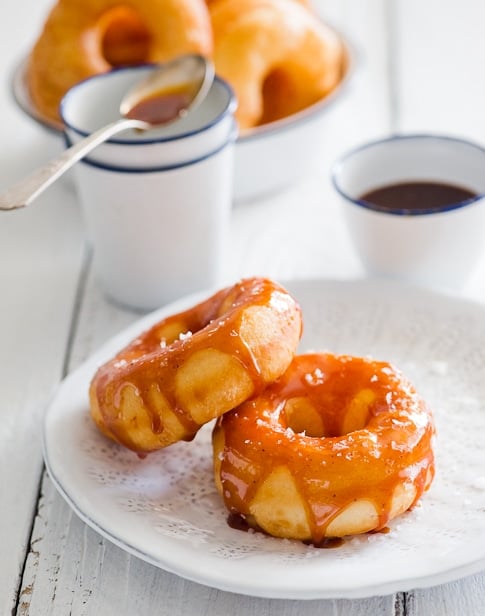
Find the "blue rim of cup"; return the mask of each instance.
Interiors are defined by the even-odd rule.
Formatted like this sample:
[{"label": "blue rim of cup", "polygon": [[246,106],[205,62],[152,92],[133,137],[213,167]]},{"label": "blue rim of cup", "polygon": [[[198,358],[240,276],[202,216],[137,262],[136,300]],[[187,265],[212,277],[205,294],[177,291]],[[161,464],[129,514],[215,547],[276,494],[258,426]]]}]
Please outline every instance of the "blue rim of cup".
[{"label": "blue rim of cup", "polygon": [[426,208],[417,208],[412,210],[405,208],[399,209],[376,205],[362,199],[349,196],[338,184],[337,175],[347,160],[356,154],[367,149],[380,145],[397,141],[412,140],[433,140],[453,142],[468,146],[476,149],[485,156],[485,148],[477,143],[462,138],[445,135],[422,133],[414,134],[395,134],[385,138],[372,141],[365,143],[350,150],[343,155],[332,165],[331,172],[331,181],[336,191],[347,201],[355,205],[374,212],[389,214],[400,216],[419,216],[446,212],[462,208],[479,201],[485,197],[485,193],[480,193],[470,198],[461,201],[446,205]]},{"label": "blue rim of cup", "polygon": [[[206,124],[196,129],[173,135],[152,138],[132,140],[128,140],[120,138],[111,138],[105,143],[127,146],[136,146],[161,143],[165,143],[190,137],[198,134],[211,128],[216,124],[223,120],[226,116],[235,112],[237,105],[235,94],[233,88],[224,80],[217,76],[213,79],[222,86],[227,91],[228,97],[228,102],[224,109],[212,120]],[[77,90],[87,83],[97,80],[105,79],[111,75],[123,72],[132,72],[145,69],[155,68],[158,65],[151,63],[146,63],[141,65],[126,67],[119,67],[111,69],[107,72],[94,75],[83,80],[71,87],[61,100],[59,108],[60,115],[64,124],[64,134],[68,129],[83,137],[87,137],[91,132],[82,130],[66,120],[64,110],[68,102],[69,98],[73,96]]]},{"label": "blue rim of cup", "polygon": [[[142,174],[173,171],[179,169],[200,163],[211,157],[216,155],[229,145],[235,142],[238,136],[237,123],[233,121],[231,129],[223,143],[213,150],[203,155],[193,159],[185,160],[181,162],[159,167],[134,167],[130,168],[111,165],[92,160],[87,157],[84,158],[76,164],[84,164],[104,171],[131,174]],[[72,144],[66,134],[65,139],[68,148]]]}]

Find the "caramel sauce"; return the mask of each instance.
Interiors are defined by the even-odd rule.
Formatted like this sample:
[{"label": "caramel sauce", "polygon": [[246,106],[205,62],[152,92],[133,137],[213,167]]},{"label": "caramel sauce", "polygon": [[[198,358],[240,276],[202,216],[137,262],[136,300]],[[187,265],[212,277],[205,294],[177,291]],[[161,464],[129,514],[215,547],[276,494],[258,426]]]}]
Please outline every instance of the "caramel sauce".
[{"label": "caramel sauce", "polygon": [[176,86],[169,89],[163,89],[142,100],[133,107],[126,115],[127,118],[142,120],[154,125],[160,125],[171,121],[181,115],[183,111],[187,109],[193,99],[194,89],[193,85],[187,83]]},{"label": "caramel sauce", "polygon": [[[100,412],[107,428],[115,436],[116,440],[129,448],[133,448],[130,437],[130,424],[119,418],[123,388],[134,387],[145,411],[150,417],[152,433],[161,434],[164,428],[158,408],[150,395],[150,390],[154,383],[158,383],[169,405],[185,429],[187,440],[192,440],[200,426],[193,420],[189,411],[178,402],[175,390],[175,378],[178,370],[197,349],[206,347],[209,338],[211,346],[237,358],[253,381],[255,395],[259,393],[266,387],[261,372],[252,354],[238,333],[241,325],[242,309],[245,305],[268,305],[279,293],[271,282],[261,278],[257,285],[242,284],[221,291],[193,308],[165,319],[141,335],[109,362],[100,368],[94,379]],[[173,329],[177,336],[167,340],[162,339],[160,332]],[[182,340],[177,335],[191,331],[192,335]]]},{"label": "caramel sauce", "polygon": [[313,547],[321,549],[333,549],[341,547],[344,543],[344,539],[340,537],[325,537],[317,543],[309,541],[304,543]]},{"label": "caramel sauce", "polygon": [[246,519],[242,515],[232,512],[227,517],[227,523],[230,528],[244,532],[248,532],[251,528]]},{"label": "caramel sauce", "polygon": [[389,534],[391,531],[390,527],[386,526],[385,527],[372,531],[369,532],[369,534]]},{"label": "caramel sauce", "polygon": [[[305,355],[296,357],[291,367],[279,381],[268,387],[258,399],[247,402],[231,413],[220,418],[218,424],[224,431],[224,448],[220,472],[223,498],[227,508],[250,517],[250,505],[258,489],[273,470],[280,465],[286,466],[294,479],[298,492],[307,506],[312,542],[318,545],[324,542],[326,529],[332,520],[349,505],[360,499],[372,501],[378,514],[377,531],[385,529],[390,518],[393,495],[396,486],[406,481],[412,482],[416,489],[416,496],[411,506],[420,498],[434,469],[434,460],[430,442],[434,433],[434,426],[428,410],[409,382],[388,363],[331,355]],[[285,418],[285,401],[292,397],[305,397],[323,414],[326,432],[322,437],[310,437],[292,431]],[[361,390],[371,390],[375,397],[361,426],[347,434],[342,429],[350,403]]]}]

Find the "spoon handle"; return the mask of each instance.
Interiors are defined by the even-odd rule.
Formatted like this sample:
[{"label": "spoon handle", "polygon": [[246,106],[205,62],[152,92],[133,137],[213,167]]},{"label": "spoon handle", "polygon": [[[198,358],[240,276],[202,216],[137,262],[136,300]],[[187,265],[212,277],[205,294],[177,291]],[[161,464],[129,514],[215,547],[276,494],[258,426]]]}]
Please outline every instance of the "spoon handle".
[{"label": "spoon handle", "polygon": [[108,139],[115,134],[131,128],[146,130],[149,126],[147,123],[133,119],[120,119],[102,128],[68,148],[57,158],[50,161],[14,185],[0,196],[0,210],[10,210],[20,208],[28,205],[65,172],[94,148]]}]

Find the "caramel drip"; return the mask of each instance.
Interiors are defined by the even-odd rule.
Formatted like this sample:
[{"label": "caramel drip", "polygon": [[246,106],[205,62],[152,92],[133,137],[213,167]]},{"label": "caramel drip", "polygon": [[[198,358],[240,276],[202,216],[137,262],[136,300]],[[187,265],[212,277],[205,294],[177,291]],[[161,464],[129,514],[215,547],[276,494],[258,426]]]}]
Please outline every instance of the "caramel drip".
[{"label": "caramel drip", "polygon": [[[410,481],[416,488],[415,504],[429,484],[429,474],[434,474],[434,459],[431,446],[434,428],[430,413],[409,382],[388,363],[348,357],[321,354],[297,356],[288,371],[256,400],[249,401],[219,420],[225,439],[220,475],[224,500],[229,510],[249,517],[251,503],[257,491],[274,468],[284,464],[291,473],[299,493],[306,504],[313,542],[323,541],[330,522],[348,506],[360,499],[373,502],[378,515],[377,529],[383,529],[389,523],[394,490],[400,484]],[[322,416],[326,433],[318,437],[310,437],[292,430],[285,413],[285,403],[292,398],[305,398]],[[349,433],[343,430],[349,409],[362,391],[371,392],[374,399],[368,405],[363,424]]]},{"label": "caramel drip", "polygon": [[[227,517],[227,523],[230,528],[248,533],[251,530],[266,534],[264,530],[249,524],[245,517],[243,515],[236,513],[230,513]],[[328,538],[324,538],[318,543],[311,541],[304,541],[303,543],[319,548],[330,549],[339,547],[343,545],[343,539],[336,537],[332,537]]]}]

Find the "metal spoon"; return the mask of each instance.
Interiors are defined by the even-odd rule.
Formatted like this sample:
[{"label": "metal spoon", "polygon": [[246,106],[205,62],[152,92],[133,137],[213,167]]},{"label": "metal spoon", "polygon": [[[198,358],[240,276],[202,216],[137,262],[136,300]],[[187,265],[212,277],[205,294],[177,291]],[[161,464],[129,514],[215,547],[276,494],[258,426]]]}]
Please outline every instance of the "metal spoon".
[{"label": "metal spoon", "polygon": [[[179,57],[155,70],[146,78],[137,84],[124,96],[120,106],[120,113],[122,118],[103,127],[64,151],[62,155],[46,164],[13,186],[0,196],[0,210],[10,210],[27,206],[65,172],[96,147],[116,134],[129,129],[146,130],[174,121],[184,116],[204,99],[214,79],[214,68],[211,62],[202,56],[194,54]],[[146,108],[143,110],[143,102],[156,97],[162,98],[172,93],[170,89],[183,84],[184,102],[171,109],[169,113],[156,114],[156,105],[152,106],[152,112],[148,117]]]}]

